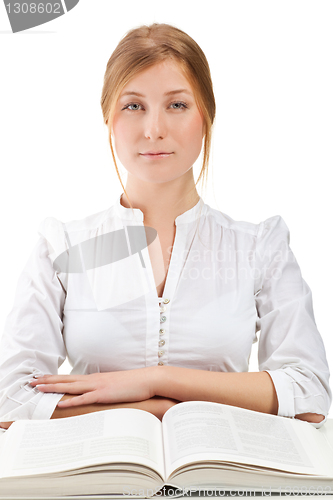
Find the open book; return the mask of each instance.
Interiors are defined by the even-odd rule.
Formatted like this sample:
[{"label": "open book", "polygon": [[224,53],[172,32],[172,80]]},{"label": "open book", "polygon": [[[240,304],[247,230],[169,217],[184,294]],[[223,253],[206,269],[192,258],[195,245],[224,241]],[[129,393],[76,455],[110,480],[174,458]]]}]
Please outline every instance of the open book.
[{"label": "open book", "polygon": [[113,495],[135,497],[161,496],[168,486],[176,489],[171,496],[180,496],[189,491],[208,489],[228,491],[232,490],[286,492],[292,487],[308,493],[333,493],[333,449],[324,435],[307,422],[270,415],[221,404],[206,402],[184,402],[174,406],[165,413],[162,421],[146,411],[134,409],[114,409],[64,419],[16,421],[0,439],[0,498],[29,497],[59,497],[67,495]]}]

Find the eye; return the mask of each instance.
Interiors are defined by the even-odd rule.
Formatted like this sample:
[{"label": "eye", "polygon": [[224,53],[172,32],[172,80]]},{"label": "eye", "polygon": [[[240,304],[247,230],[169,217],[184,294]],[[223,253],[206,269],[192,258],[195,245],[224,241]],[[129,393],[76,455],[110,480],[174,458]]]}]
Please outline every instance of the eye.
[{"label": "eye", "polygon": [[[124,110],[128,109],[130,111],[135,111],[139,110],[139,108],[141,105],[137,103],[130,103],[128,104],[121,109]],[[138,107],[135,109],[130,109],[130,107],[136,107],[134,106]]]},{"label": "eye", "polygon": [[176,105],[178,106],[172,109],[183,109],[188,108],[188,105],[184,102],[180,102],[176,101],[178,102],[174,102],[169,105],[172,106]]}]

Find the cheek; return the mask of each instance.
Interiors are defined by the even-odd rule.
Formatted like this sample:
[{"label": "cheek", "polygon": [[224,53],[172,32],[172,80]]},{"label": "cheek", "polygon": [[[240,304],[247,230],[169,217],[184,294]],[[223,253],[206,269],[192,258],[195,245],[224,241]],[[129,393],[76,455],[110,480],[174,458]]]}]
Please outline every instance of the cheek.
[{"label": "cheek", "polygon": [[115,149],[117,155],[121,162],[126,164],[130,161],[131,153],[135,147],[137,140],[138,127],[137,127],[131,122],[124,119],[115,119],[113,122],[113,142]]},{"label": "cheek", "polygon": [[124,114],[120,113],[115,113],[113,121],[113,136],[116,141],[120,143],[124,143],[128,145],[133,141],[138,133],[139,128],[138,125],[138,121],[133,118],[135,117]]},{"label": "cheek", "polygon": [[203,121],[201,116],[199,113],[194,116],[186,123],[182,129],[181,134],[182,139],[185,144],[189,144],[196,149],[201,149],[202,140],[203,134]]},{"label": "cheek", "polygon": [[127,136],[128,138],[130,131],[128,124],[123,120],[115,119],[113,123],[113,136],[116,144],[120,144],[124,142]]}]

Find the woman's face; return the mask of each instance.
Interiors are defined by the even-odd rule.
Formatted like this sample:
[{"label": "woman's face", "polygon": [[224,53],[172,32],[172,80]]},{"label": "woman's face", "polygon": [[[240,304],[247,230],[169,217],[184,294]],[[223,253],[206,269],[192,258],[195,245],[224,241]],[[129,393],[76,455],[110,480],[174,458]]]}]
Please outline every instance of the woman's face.
[{"label": "woman's face", "polygon": [[204,123],[203,118],[196,104],[191,86],[185,77],[177,63],[169,59],[142,72],[131,80],[123,89],[117,103],[113,123],[113,135],[116,152],[119,159],[130,175],[137,177],[147,182],[163,183],[180,177],[191,169],[201,150],[204,133]]}]

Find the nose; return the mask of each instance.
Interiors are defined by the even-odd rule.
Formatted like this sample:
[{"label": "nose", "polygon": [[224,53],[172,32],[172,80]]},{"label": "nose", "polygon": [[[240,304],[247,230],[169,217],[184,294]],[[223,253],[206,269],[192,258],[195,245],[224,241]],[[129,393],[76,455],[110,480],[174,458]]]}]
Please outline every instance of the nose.
[{"label": "nose", "polygon": [[155,109],[150,111],[146,113],[145,120],[144,129],[145,137],[149,139],[154,140],[161,138],[165,138],[167,134],[167,127],[166,120],[161,110]]}]

